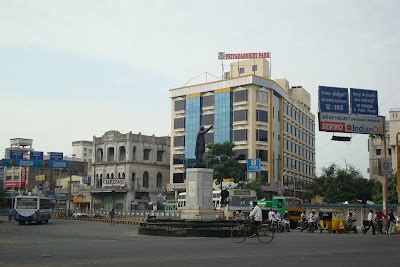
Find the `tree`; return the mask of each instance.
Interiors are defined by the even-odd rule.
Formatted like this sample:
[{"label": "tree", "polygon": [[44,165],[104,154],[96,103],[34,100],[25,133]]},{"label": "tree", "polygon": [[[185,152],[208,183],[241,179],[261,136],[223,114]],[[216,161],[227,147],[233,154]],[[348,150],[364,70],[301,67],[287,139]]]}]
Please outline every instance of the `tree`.
[{"label": "tree", "polygon": [[[389,177],[388,181],[387,198],[387,203],[394,204],[392,203],[397,203],[397,192],[396,188],[397,182],[397,178],[395,174],[394,174],[390,176]],[[373,188],[373,195],[372,200],[376,203],[382,204],[382,184],[379,180],[374,180],[373,183],[374,183]]]},{"label": "tree", "polygon": [[225,142],[223,143],[211,144],[207,145],[208,149],[206,153],[205,162],[207,168],[214,169],[214,176],[222,188],[222,182],[224,178],[233,178],[236,183],[245,179],[246,165],[241,163],[237,160],[233,149],[235,145],[229,142]]},{"label": "tree", "polygon": [[315,179],[314,183],[310,187],[306,194],[309,196],[322,196],[325,202],[332,203],[361,200],[364,203],[372,198],[374,183],[362,177],[360,171],[351,166],[347,169],[340,168],[338,165],[333,164],[325,168],[324,168],[321,176]]}]

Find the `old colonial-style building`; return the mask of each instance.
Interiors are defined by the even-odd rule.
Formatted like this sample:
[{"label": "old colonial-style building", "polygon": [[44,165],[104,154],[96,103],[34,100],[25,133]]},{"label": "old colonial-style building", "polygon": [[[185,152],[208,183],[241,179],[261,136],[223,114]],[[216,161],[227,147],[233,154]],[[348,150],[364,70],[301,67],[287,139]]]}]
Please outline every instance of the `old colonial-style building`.
[{"label": "old colonial-style building", "polygon": [[145,209],[152,205],[160,204],[162,201],[161,194],[165,190],[165,186],[169,180],[169,165],[170,137],[166,137],[147,136],[140,134],[132,134],[132,132],[125,134],[115,131],[109,131],[100,137],[93,137],[93,151],[95,152],[92,159],[92,177],[94,177],[94,189],[91,190],[92,198],[92,207],[95,209],[104,209],[108,210],[114,207],[118,210],[122,210],[126,211],[138,209]]}]

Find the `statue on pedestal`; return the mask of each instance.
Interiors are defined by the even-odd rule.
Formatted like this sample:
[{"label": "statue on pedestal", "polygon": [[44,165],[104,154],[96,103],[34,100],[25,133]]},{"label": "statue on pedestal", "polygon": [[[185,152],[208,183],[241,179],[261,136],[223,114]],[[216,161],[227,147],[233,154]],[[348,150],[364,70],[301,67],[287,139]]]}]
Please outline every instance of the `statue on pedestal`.
[{"label": "statue on pedestal", "polygon": [[198,168],[204,168],[206,167],[203,161],[203,155],[205,152],[205,139],[204,135],[213,128],[213,125],[211,125],[207,130],[202,126],[199,131],[197,135],[195,153],[196,159],[196,163],[195,167]]}]

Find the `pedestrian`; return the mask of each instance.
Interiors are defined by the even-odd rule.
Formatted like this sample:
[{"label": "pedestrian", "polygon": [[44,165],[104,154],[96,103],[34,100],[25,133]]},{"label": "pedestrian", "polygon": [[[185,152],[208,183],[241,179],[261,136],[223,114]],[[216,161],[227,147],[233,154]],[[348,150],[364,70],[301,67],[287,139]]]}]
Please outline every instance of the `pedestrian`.
[{"label": "pedestrian", "polygon": [[12,220],[14,213],[13,209],[11,208],[9,208],[8,211],[8,220],[11,221],[12,221]]},{"label": "pedestrian", "polygon": [[109,212],[110,220],[110,224],[111,226],[115,226],[115,213],[116,215],[114,208]]},{"label": "pedestrian", "polygon": [[391,210],[388,217],[389,217],[389,225],[388,234],[392,235],[393,234],[395,233],[395,229],[396,219],[394,215],[394,211],[392,208]]},{"label": "pedestrian", "polygon": [[373,235],[375,235],[375,231],[374,216],[373,210],[371,209],[367,217],[366,225],[364,230],[364,234],[366,234],[372,226],[372,231]]}]

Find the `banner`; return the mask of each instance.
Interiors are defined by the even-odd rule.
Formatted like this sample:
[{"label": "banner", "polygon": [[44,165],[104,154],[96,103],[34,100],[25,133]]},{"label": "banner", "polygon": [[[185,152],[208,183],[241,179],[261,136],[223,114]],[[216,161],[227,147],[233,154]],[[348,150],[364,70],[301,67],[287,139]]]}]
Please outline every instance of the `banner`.
[{"label": "banner", "polygon": [[371,90],[358,89],[350,88],[350,99],[352,114],[369,115],[378,116],[378,95],[377,91]]},{"label": "banner", "polygon": [[344,113],[348,114],[349,112],[348,88],[331,87],[325,86],[319,86],[319,111],[322,112],[340,113]]},{"label": "banner", "polygon": [[370,116],[347,114],[327,113],[319,112],[319,131],[336,132],[348,133],[367,134],[372,134],[383,135],[383,129],[384,117],[380,116]]}]

